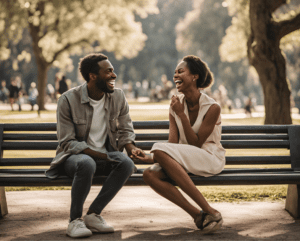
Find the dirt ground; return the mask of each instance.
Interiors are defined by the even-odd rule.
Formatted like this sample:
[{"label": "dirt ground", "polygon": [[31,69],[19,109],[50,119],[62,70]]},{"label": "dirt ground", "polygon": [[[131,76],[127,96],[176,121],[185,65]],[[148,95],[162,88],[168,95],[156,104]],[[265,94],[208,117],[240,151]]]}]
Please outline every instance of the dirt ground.
[{"label": "dirt ground", "polygon": [[[191,218],[181,209],[161,197],[148,187],[129,187],[125,186],[117,195],[111,203],[107,206],[102,215],[108,223],[114,226],[116,232],[112,234],[94,234],[90,237],[82,240],[258,240],[300,240],[300,220],[294,220],[284,209],[284,202],[252,202],[230,203],[216,203],[212,205],[222,213],[224,220],[223,228],[214,234],[206,235],[197,230]],[[70,203],[70,190],[60,191],[22,191],[6,193],[9,214],[0,220],[0,241],[23,240],[73,240],[65,235],[68,222]],[[93,187],[84,206],[85,212],[101,187]]]}]

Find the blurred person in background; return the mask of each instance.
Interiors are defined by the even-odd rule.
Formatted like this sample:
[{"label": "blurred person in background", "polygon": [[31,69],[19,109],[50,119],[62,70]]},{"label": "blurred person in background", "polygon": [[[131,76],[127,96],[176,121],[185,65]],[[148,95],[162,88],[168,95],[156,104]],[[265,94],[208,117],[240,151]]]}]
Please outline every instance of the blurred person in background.
[{"label": "blurred person in background", "polygon": [[55,101],[57,101],[59,96],[58,89],[59,91],[59,82],[61,78],[60,77],[61,73],[60,75],[60,72],[59,72],[55,74],[55,81],[54,86],[55,92],[54,97]]},{"label": "blurred person in background", "polygon": [[36,87],[36,83],[34,81],[33,83],[32,81],[31,86],[28,92],[28,100],[31,106],[31,109],[33,112],[34,108],[34,104],[35,106],[37,102],[38,92],[38,91]]},{"label": "blurred person in background", "polygon": [[247,99],[244,107],[245,113],[247,116],[252,117],[252,112],[253,106],[251,97],[247,97],[249,98]]},{"label": "blurred person in background", "polygon": [[50,103],[51,103],[56,99],[55,96],[55,89],[52,84],[48,83],[46,88],[46,92]]},{"label": "blurred person in background", "polygon": [[64,76],[62,76],[62,78],[59,82],[59,86],[58,91],[59,95],[61,95],[69,89],[66,81],[66,77]]},{"label": "blurred person in background", "polygon": [[6,86],[6,82],[7,81],[3,80],[1,82],[1,92],[0,90],[1,96],[1,100],[3,103],[7,103],[9,96],[9,91],[7,87]]},{"label": "blurred person in background", "polygon": [[19,107],[19,111],[23,110],[22,109],[21,105],[25,103],[25,98],[24,98],[26,94],[25,86],[20,76],[17,76],[15,79],[16,83],[16,87],[17,86],[19,90],[18,94],[17,103]]},{"label": "blurred person in background", "polygon": [[18,101],[19,93],[19,88],[17,87],[17,83],[15,79],[13,78],[11,78],[11,83],[8,89],[9,89],[10,94],[9,95],[9,99],[11,107],[11,110],[14,111],[13,106],[14,103]]}]

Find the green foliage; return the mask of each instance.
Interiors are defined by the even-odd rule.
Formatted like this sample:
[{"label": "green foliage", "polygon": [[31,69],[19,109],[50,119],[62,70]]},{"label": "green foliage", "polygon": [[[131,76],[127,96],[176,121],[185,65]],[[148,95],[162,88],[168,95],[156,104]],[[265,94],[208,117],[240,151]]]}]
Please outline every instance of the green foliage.
[{"label": "green foliage", "polygon": [[151,84],[151,88],[155,88],[156,85],[162,85],[161,78],[163,74],[167,75],[168,80],[172,79],[174,71],[180,57],[176,49],[175,41],[176,37],[175,27],[180,18],[184,17],[185,13],[192,8],[192,1],[159,0],[157,6],[159,10],[159,14],[155,15],[150,15],[145,19],[138,17],[136,19],[142,23],[143,32],[147,35],[147,40],[145,43],[145,47],[139,52],[138,56],[131,59],[126,59],[118,60],[110,53],[106,53],[110,59],[114,66],[118,75],[118,81],[125,83],[130,83],[134,86],[137,81],[141,82],[141,81],[146,80]]},{"label": "green foliage", "polygon": [[[232,19],[228,14],[227,6],[227,2],[223,2],[218,0],[207,1],[197,0],[195,2],[193,10],[187,13],[184,19],[179,22],[176,27],[177,36],[176,43],[177,49],[183,55],[192,54],[197,55],[207,62],[215,78],[215,83],[212,87],[212,91],[217,91],[219,86],[222,85],[226,87],[228,96],[231,100],[240,99],[242,103],[245,95],[248,96],[251,92],[256,93],[259,93],[259,87],[258,83],[255,83],[247,78],[248,72],[248,64],[244,61],[236,62],[234,63],[224,62],[221,54],[220,58],[219,47],[222,43],[222,39],[226,34],[231,23]],[[225,53],[228,55],[236,55],[236,53],[242,53],[238,48],[238,44],[244,44],[241,40],[242,36],[236,35],[234,31],[230,36],[234,41],[234,43],[228,42],[229,46],[225,46],[226,50],[230,50],[235,53]],[[257,94],[256,99],[260,101],[259,95]]]},{"label": "green foliage", "polygon": [[[273,17],[276,22],[284,21],[285,20],[289,20],[295,17],[296,15],[300,13],[300,7],[299,2],[295,1],[292,1],[288,4],[279,9],[273,13]],[[286,52],[288,53],[292,53],[293,52],[297,49],[299,49],[300,43],[300,30],[297,30],[283,37],[280,42],[280,48]]]},{"label": "green foliage", "polygon": [[225,0],[228,8],[228,13],[232,18],[231,26],[227,27],[226,34],[222,40],[222,43],[219,48],[220,54],[222,61],[226,61],[231,62],[238,61],[242,59],[247,57],[247,40],[250,35],[250,30],[249,7],[249,0]]},{"label": "green foliage", "polygon": [[[37,0],[28,0],[8,1],[2,0],[0,5],[1,13],[0,30],[1,36],[7,41],[2,43],[2,48],[8,47],[8,42],[13,39],[16,41],[20,41],[23,28],[28,27],[31,29],[31,35],[36,35],[37,44],[41,50],[43,59],[48,63],[58,66],[70,64],[69,54],[82,53],[82,48],[89,52],[94,46],[96,51],[105,50],[114,51],[117,58],[126,57],[134,57],[142,49],[147,38],[142,32],[141,24],[135,21],[135,14],[145,17],[149,14],[159,13],[156,7],[156,0],[92,0],[69,0],[63,1],[55,0],[51,1]],[[5,26],[3,29],[3,21],[5,21]]]}]

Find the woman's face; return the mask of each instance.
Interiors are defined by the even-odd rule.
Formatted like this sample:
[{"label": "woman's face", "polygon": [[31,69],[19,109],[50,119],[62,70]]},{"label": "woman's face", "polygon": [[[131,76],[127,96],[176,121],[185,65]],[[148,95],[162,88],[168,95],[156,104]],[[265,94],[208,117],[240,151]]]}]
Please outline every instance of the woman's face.
[{"label": "woman's face", "polygon": [[186,62],[185,61],[181,61],[177,66],[175,70],[175,74],[174,75],[173,80],[175,83],[176,87],[179,92],[183,92],[185,89],[190,88],[194,85],[196,86],[196,81],[193,81],[194,77],[195,76],[191,74]]}]

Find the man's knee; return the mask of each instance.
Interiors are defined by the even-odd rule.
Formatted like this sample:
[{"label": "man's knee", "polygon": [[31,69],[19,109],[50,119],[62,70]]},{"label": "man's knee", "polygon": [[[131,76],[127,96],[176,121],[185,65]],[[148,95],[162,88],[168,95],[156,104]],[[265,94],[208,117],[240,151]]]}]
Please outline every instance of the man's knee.
[{"label": "man's knee", "polygon": [[129,157],[125,156],[125,159],[124,157],[121,163],[121,165],[125,167],[131,174],[133,173],[135,169],[135,165],[134,163]]},{"label": "man's knee", "polygon": [[87,155],[78,155],[77,167],[77,171],[86,173],[90,175],[90,174],[94,174],[96,170],[96,163],[93,158]]},{"label": "man's knee", "polygon": [[109,157],[114,160],[118,162],[119,162],[118,167],[123,169],[127,171],[131,174],[132,174],[135,169],[135,167],[134,163],[128,156],[121,152],[116,152],[118,153],[109,154]]}]

